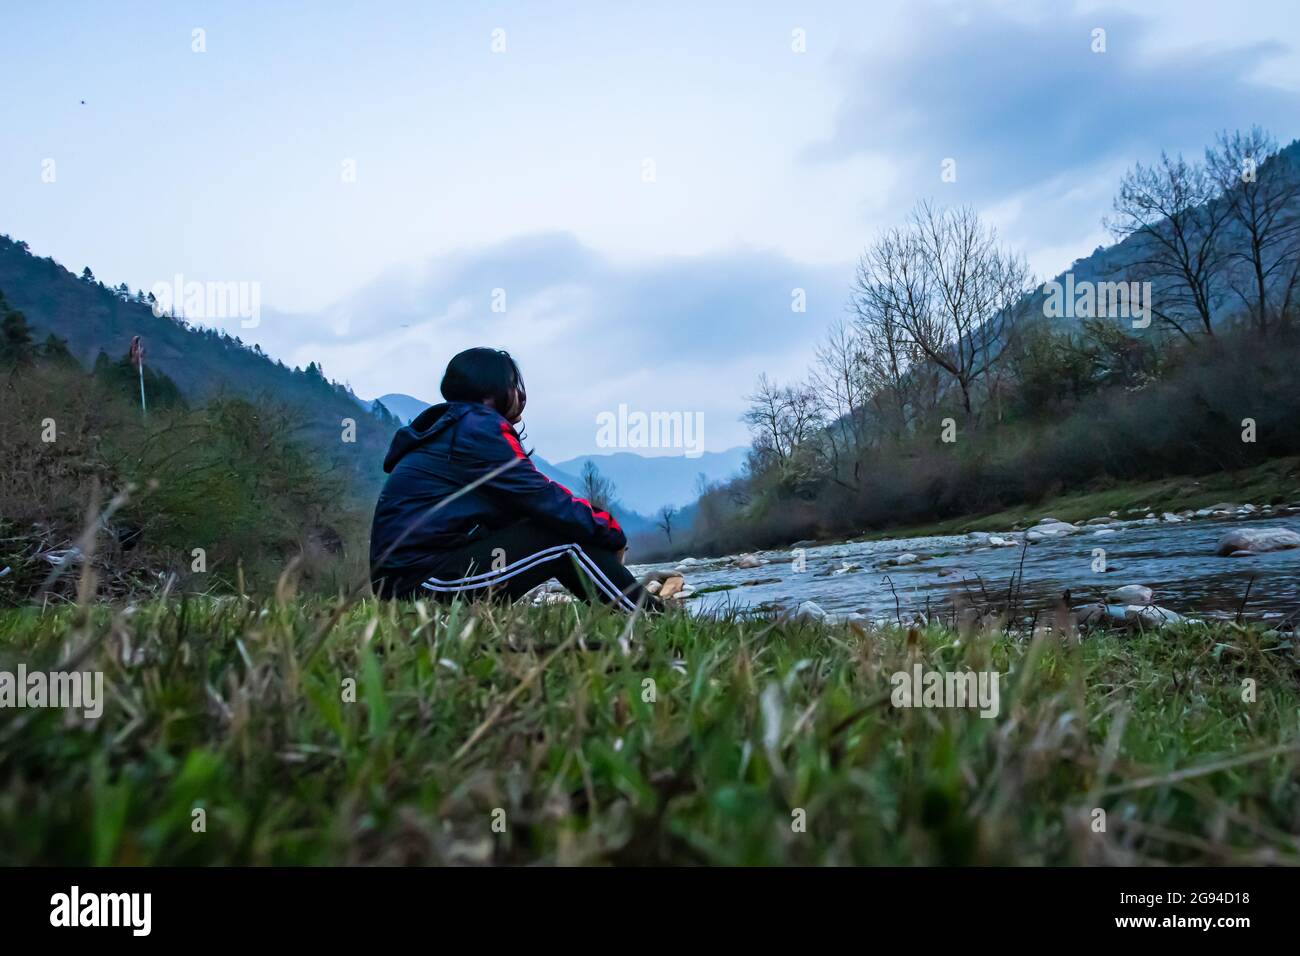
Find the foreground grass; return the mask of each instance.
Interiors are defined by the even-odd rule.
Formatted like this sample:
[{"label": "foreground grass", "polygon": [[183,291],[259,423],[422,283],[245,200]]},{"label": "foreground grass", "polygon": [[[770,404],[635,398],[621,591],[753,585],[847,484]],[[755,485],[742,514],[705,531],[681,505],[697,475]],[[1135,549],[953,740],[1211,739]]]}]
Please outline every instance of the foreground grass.
[{"label": "foreground grass", "polygon": [[[550,863],[895,864],[1259,863],[1300,861],[1300,672],[1294,646],[1278,635],[1230,625],[1069,640],[927,630],[835,628],[760,620],[697,621],[679,612],[633,627],[607,614],[562,605],[539,609],[361,604],[338,613],[326,603],[205,599],[114,609],[6,612],[0,619],[0,668],[103,669],[109,701],[97,722],[53,710],[0,710],[0,864]],[[927,669],[993,669],[1003,674],[999,717],[983,720],[972,710],[894,708],[889,676],[919,660]],[[1256,682],[1254,702],[1242,700],[1246,679]]]}]

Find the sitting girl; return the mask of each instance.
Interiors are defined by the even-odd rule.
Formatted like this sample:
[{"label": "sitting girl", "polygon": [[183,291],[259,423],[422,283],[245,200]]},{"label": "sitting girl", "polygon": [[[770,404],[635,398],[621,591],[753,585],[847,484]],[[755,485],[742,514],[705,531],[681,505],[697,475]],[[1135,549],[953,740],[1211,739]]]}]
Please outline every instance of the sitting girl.
[{"label": "sitting girl", "polygon": [[522,447],[516,429],[528,399],[518,366],[506,351],[475,347],[460,353],[450,361],[440,387],[445,402],[428,408],[395,435],[383,466],[389,475],[377,502],[371,532],[370,564],[373,587],[380,597],[489,598],[515,600],[546,580],[555,579],[584,600],[596,599],[624,610],[662,609],[657,599],[643,590],[622,563],[627,541],[616,519],[540,473]]}]

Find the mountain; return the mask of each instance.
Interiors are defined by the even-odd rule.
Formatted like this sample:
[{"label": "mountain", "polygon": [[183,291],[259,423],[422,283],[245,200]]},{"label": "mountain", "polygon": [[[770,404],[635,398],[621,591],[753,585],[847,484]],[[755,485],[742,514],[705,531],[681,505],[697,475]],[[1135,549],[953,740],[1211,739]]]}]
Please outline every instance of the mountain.
[{"label": "mountain", "polygon": [[[67,340],[70,351],[85,365],[91,365],[101,349],[115,360],[126,354],[133,336],[143,336],[147,365],[172,377],[187,399],[202,400],[225,391],[249,395],[270,391],[281,398],[320,401],[319,390],[303,371],[295,371],[265,355],[257,345],[246,346],[238,336],[216,328],[194,326],[168,315],[156,316],[149,302],[122,288],[112,289],[90,278],[77,276],[50,258],[32,256],[23,242],[0,236],[0,285],[12,306],[24,312],[30,325],[43,335],[51,332]],[[333,406],[355,413],[358,400],[340,385]],[[238,332],[239,319],[227,323]]]},{"label": "mountain", "polygon": [[580,456],[558,463],[557,467],[572,473],[580,473],[586,462],[592,461],[604,476],[613,482],[622,501],[637,512],[654,515],[667,503],[680,509],[698,499],[699,476],[703,474],[709,483],[727,480],[740,475],[749,449],[739,446],[721,452],[706,452],[696,458],[677,456],[644,457],[630,452]]},{"label": "mountain", "polygon": [[[1142,236],[1129,236],[1109,246],[1100,246],[1088,256],[1075,260],[1068,269],[1055,276],[1053,282],[1065,285],[1067,275],[1072,276],[1073,284],[1080,287],[1085,283],[1105,283],[1120,280],[1131,281],[1143,278],[1138,264],[1148,255]],[[1276,174],[1293,188],[1300,188],[1300,140],[1294,140],[1265,161],[1259,168],[1259,176]],[[1209,309],[1212,323],[1216,326],[1239,315],[1242,307],[1240,300],[1230,291],[1231,282],[1221,282]],[[1235,249],[1248,248],[1251,240],[1239,224],[1230,217],[1220,231],[1224,242]],[[1032,315],[1042,315],[1044,295],[1041,285],[1025,297]],[[1151,281],[1152,299],[1157,302],[1172,284],[1181,287],[1181,282],[1157,278]],[[1269,284],[1271,294],[1282,293],[1290,275],[1282,269]],[[1153,318],[1150,327],[1144,332],[1139,328],[1132,332],[1138,336],[1168,332],[1169,326]],[[1228,201],[1221,196],[1208,201],[1211,209]],[[1288,216],[1300,215],[1300,210],[1294,206],[1294,193]],[[1195,331],[1199,326],[1193,317],[1186,324]],[[1068,316],[1061,321],[1074,323],[1075,318]]]},{"label": "mountain", "polygon": [[[409,424],[416,416],[429,407],[429,403],[401,393],[390,393],[373,400],[381,404],[404,424]],[[373,405],[373,402],[367,404]]]},{"label": "mountain", "polygon": [[367,407],[345,386],[328,381],[314,362],[305,369],[290,368],[221,329],[195,326],[169,315],[156,315],[145,295],[103,285],[88,270],[79,277],[49,257],[35,257],[24,242],[0,235],[0,285],[11,307],[23,312],[38,342],[51,333],[65,340],[71,353],[88,369],[102,352],[115,362],[127,354],[133,336],[142,336],[146,368],[169,376],[189,403],[202,403],[221,396],[243,398],[263,408],[287,407],[304,423],[303,437],[330,459],[360,480],[359,491],[376,489],[382,476],[381,463],[395,424],[367,413]]}]

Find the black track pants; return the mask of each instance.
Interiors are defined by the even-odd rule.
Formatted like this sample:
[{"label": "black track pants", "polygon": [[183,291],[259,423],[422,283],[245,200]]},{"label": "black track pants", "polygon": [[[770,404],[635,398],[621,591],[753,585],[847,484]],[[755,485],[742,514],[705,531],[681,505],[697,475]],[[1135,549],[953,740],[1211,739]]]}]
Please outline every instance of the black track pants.
[{"label": "black track pants", "polygon": [[657,598],[645,592],[611,550],[576,544],[559,532],[528,520],[489,533],[465,547],[447,553],[428,577],[416,585],[412,595],[450,600],[458,596],[467,600],[489,598],[512,602],[545,581],[555,579],[576,596],[590,602],[593,598],[631,612],[640,601],[643,610],[661,610]]}]

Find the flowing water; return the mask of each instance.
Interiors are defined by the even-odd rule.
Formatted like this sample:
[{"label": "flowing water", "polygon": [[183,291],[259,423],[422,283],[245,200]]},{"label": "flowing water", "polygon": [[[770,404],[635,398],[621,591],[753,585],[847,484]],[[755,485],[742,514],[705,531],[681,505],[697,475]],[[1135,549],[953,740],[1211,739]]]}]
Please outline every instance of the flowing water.
[{"label": "flowing water", "polygon": [[[1195,519],[1176,523],[1155,520],[1119,522],[1107,529],[1089,526],[1078,532],[1024,545],[1024,534],[1009,532],[1000,537],[1015,539],[1016,546],[989,546],[986,535],[947,535],[805,547],[801,571],[793,549],[755,553],[765,563],[749,570],[735,567],[731,558],[704,559],[681,568],[688,585],[698,590],[723,586],[730,589],[692,596],[686,603],[696,614],[730,608],[794,608],[807,600],[832,613],[859,612],[873,619],[909,618],[918,613],[950,614],[955,602],[1004,606],[1013,579],[1019,579],[1018,604],[1029,612],[1054,604],[1068,588],[1073,606],[1102,599],[1106,592],[1123,585],[1138,584],[1153,588],[1156,605],[1193,617],[1235,616],[1244,604],[1247,618],[1274,620],[1300,613],[1300,548],[1237,558],[1215,556],[1218,537],[1234,528],[1286,528],[1300,533],[1300,508],[1274,515]],[[917,563],[890,567],[886,562],[910,552],[925,559]],[[1105,550],[1105,572],[1093,571],[1097,547]],[[674,565],[647,565],[631,568],[636,575],[652,570],[667,570]]]}]

